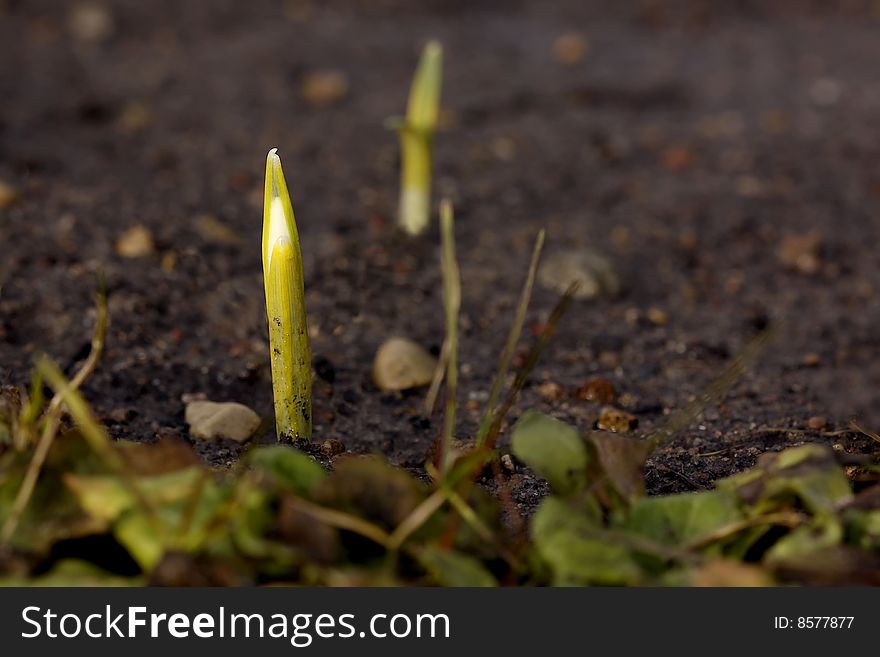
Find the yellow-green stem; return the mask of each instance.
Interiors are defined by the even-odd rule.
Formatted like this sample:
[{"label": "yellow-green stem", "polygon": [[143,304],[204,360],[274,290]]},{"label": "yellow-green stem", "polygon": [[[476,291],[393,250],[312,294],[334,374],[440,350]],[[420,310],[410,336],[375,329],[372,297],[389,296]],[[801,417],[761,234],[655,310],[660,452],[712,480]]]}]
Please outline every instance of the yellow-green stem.
[{"label": "yellow-green stem", "polygon": [[263,263],[276,425],[278,440],[286,442],[302,440],[308,441],[311,437],[311,357],[305,308],[301,249],[291,202],[279,157],[274,148],[267,157],[264,205],[263,236]]}]

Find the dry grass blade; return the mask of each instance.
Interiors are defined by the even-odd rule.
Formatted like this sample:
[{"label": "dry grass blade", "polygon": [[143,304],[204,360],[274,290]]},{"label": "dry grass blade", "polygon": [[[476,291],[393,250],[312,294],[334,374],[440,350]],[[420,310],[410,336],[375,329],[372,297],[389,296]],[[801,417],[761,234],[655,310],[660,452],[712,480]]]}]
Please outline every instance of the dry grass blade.
[{"label": "dry grass blade", "polygon": [[452,204],[447,198],[441,202],[440,212],[442,243],[442,265],[444,304],[446,323],[446,337],[445,341],[447,366],[446,381],[446,407],[443,438],[440,454],[439,466],[441,477],[445,474],[452,443],[456,415],[458,335],[458,328],[461,300],[460,276],[455,249],[454,224]]},{"label": "dry grass blade", "polygon": [[340,511],[323,507],[298,497],[291,497],[287,500],[294,508],[328,525],[341,529],[353,532],[371,540],[389,550],[390,538],[388,533],[376,525],[356,516]]},{"label": "dry grass blade", "polygon": [[398,549],[410,535],[425,523],[442,505],[446,498],[446,492],[444,488],[439,488],[419,504],[397,527],[389,538],[387,546],[389,550],[393,551]]},{"label": "dry grass blade", "polygon": [[559,300],[548,318],[545,329],[538,340],[529,351],[524,364],[517,374],[504,402],[496,413],[486,437],[485,444],[493,449],[504,419],[512,407],[541,356],[555,333],[556,328],[572,302],[575,293],[578,287],[578,283],[573,283]]},{"label": "dry grass blade", "polygon": [[[59,428],[64,395],[62,391],[57,390],[43,416],[44,426],[27,471],[8,518],[0,532],[0,543],[6,543],[12,536],[31,497],[38,478]],[[77,390],[94,371],[101,357],[105,345],[108,319],[105,287],[103,277],[99,278],[99,290],[96,296],[96,322],[89,354],[68,385],[69,390]],[[35,380],[41,380],[39,371]]]},{"label": "dry grass blade", "polygon": [[448,354],[448,346],[446,340],[444,340],[441,351],[435,371],[425,399],[425,414],[429,416],[433,415],[436,403],[445,374],[447,366]]},{"label": "dry grass blade", "polygon": [[734,358],[714,381],[699,395],[693,401],[671,414],[664,424],[648,433],[645,438],[656,449],[675,435],[695,422],[699,416],[706,408],[719,402],[740,379],[743,375],[757,360],[776,333],[776,328],[768,328],[751,340],[742,351]]},{"label": "dry grass blade", "polygon": [[866,429],[860,426],[855,420],[851,420],[850,425],[854,431],[859,433],[867,437],[869,437],[878,442],[880,442],[880,436],[875,432]]},{"label": "dry grass blade", "polygon": [[528,272],[518,302],[515,316],[503,351],[499,360],[499,365],[490,392],[486,408],[477,437],[477,447],[484,445],[492,425],[494,414],[515,349],[520,337],[525,320],[526,312],[530,302],[538,264],[543,246],[545,234],[543,228],[538,234],[535,243]]}]

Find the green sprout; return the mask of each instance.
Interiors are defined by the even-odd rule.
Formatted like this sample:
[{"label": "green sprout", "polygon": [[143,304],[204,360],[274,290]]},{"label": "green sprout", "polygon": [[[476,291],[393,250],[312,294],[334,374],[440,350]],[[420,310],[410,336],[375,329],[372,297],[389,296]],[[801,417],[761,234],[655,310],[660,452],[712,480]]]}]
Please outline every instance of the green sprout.
[{"label": "green sprout", "polygon": [[262,244],[262,254],[271,358],[271,368],[277,435],[279,441],[308,441],[311,437],[311,359],[304,296],[304,281],[300,243],[292,206],[277,150],[273,148],[267,155]]},{"label": "green sprout", "polygon": [[420,235],[428,226],[431,207],[431,188],[433,139],[437,124],[442,78],[442,47],[440,43],[432,40],[425,46],[412,82],[405,120],[394,122],[400,138],[401,154],[401,183],[399,205],[399,224],[410,235]]}]

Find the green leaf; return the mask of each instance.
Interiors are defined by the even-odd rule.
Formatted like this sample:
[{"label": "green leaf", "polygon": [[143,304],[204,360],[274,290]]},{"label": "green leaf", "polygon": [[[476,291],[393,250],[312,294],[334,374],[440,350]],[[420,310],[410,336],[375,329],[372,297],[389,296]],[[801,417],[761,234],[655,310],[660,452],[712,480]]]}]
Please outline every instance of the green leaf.
[{"label": "green leaf", "polygon": [[617,543],[587,516],[562,499],[551,496],[544,500],[532,520],[531,531],[537,554],[551,572],[551,584],[558,586],[575,586],[595,584],[606,585],[634,585],[643,579],[643,573],[630,549]]},{"label": "green leaf", "polygon": [[677,545],[698,541],[707,537],[715,531],[744,519],[735,495],[727,491],[707,491],[646,498],[641,499],[633,506],[622,527],[666,545]]},{"label": "green leaf", "polygon": [[[73,492],[86,512],[100,520],[112,521],[116,519],[124,512],[139,504],[127,485],[116,475],[105,475],[85,476],[69,474],[64,477],[64,481]],[[159,505],[184,502],[195,490],[200,480],[207,473],[200,465],[156,476],[141,477],[136,480],[139,488],[151,505]]]},{"label": "green leaf", "polygon": [[769,565],[776,566],[791,562],[799,561],[808,556],[839,545],[843,537],[843,529],[841,523],[836,517],[827,514],[816,518],[808,525],[802,526],[795,529],[772,546],[765,555],[764,562]]},{"label": "green leaf", "polygon": [[573,427],[552,417],[533,411],[527,411],[514,428],[511,440],[512,450],[516,457],[529,466],[546,479],[554,491],[562,495],[568,495],[583,487],[586,481],[587,449],[579,432]]},{"label": "green leaf", "polygon": [[849,509],[844,514],[847,531],[847,542],[867,550],[880,551],[880,509],[869,510],[861,509]]},{"label": "green leaf", "polygon": [[229,488],[219,486],[200,465],[156,476],[137,478],[137,485],[150,508],[151,517],[132,495],[129,488],[115,475],[86,476],[66,475],[65,482],[75,495],[83,509],[92,517],[109,524],[117,538],[144,570],[148,571],[156,565],[166,551],[196,552],[206,546],[222,542],[219,537],[227,532],[227,523],[224,514]]},{"label": "green leaf", "polygon": [[752,513],[758,514],[794,505],[798,501],[811,513],[817,514],[830,512],[852,498],[852,490],[848,479],[836,461],[833,453],[828,446],[809,444],[785,450],[779,453],[768,453],[761,456],[755,469],[721,480],[715,484],[720,489],[734,491],[740,499],[753,507]]},{"label": "green leaf", "polygon": [[301,451],[282,445],[272,445],[252,449],[247,454],[245,462],[257,470],[269,473],[275,482],[284,489],[295,493],[301,496],[308,496],[316,484],[327,477],[327,473],[315,460]]},{"label": "green leaf", "polygon": [[497,586],[497,582],[493,576],[480,561],[473,557],[451,550],[444,550],[434,546],[428,546],[418,551],[417,558],[420,563],[434,580],[441,586],[458,587],[492,587]]}]

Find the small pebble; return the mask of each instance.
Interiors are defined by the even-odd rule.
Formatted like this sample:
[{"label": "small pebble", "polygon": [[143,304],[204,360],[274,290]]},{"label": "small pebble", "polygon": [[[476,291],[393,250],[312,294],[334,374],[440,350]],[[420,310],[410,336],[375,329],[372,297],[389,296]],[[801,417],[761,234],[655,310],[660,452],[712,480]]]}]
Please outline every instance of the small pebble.
[{"label": "small pebble", "polygon": [[674,172],[680,172],[691,168],[694,164],[695,160],[695,156],[692,150],[686,146],[678,145],[669,148],[664,151],[662,155],[662,164],[665,169]]},{"label": "small pebble", "polygon": [[501,458],[501,464],[503,468],[507,471],[512,473],[516,471],[516,467],[514,462],[510,454],[504,454]]},{"label": "small pebble", "polygon": [[205,241],[217,244],[233,245],[237,245],[241,243],[242,239],[240,235],[228,225],[220,220],[215,216],[211,214],[200,214],[192,222],[197,232]]},{"label": "small pebble", "polygon": [[134,101],[126,104],[116,122],[122,130],[131,133],[139,132],[147,128],[153,122],[153,115],[151,110],[145,103]]},{"label": "small pebble", "polygon": [[242,443],[247,441],[260,425],[260,417],[250,408],[240,403],[230,402],[193,401],[187,404],[185,412],[185,418],[190,427],[190,435],[194,438],[206,440],[221,439],[227,439]]},{"label": "small pebble", "polygon": [[3,181],[0,181],[0,208],[5,208],[10,206],[16,202],[19,198],[19,194],[16,188],[9,184]]},{"label": "small pebble", "polygon": [[813,416],[808,419],[805,424],[808,429],[816,431],[821,431],[827,428],[827,421],[825,417],[819,416]]},{"label": "small pebble", "polygon": [[325,457],[330,458],[344,452],[345,448],[344,444],[340,441],[336,439],[328,439],[320,442],[319,449],[320,453]]},{"label": "small pebble", "polygon": [[539,269],[538,278],[544,287],[564,294],[572,283],[579,283],[573,298],[582,299],[591,299],[601,295],[613,297],[620,293],[621,286],[619,278],[610,260],[603,255],[591,249],[580,248],[556,252],[548,256]]},{"label": "small pebble", "polygon": [[151,232],[147,228],[142,225],[135,225],[123,232],[119,238],[116,245],[116,252],[121,256],[127,258],[139,258],[149,256],[155,252],[155,246]]},{"label": "small pebble", "polygon": [[821,357],[818,353],[814,352],[809,353],[805,354],[802,360],[803,365],[807,367],[818,367],[821,363]]},{"label": "small pebble", "polygon": [[617,397],[617,392],[612,382],[606,379],[599,378],[595,378],[587,381],[575,391],[576,398],[585,401],[594,401],[603,404],[609,404],[614,402]]},{"label": "small pebble", "polygon": [[115,22],[109,11],[101,5],[96,3],[78,3],[69,14],[68,27],[72,36],[77,40],[87,43],[99,43],[109,38],[115,30]]},{"label": "small pebble", "polygon": [[554,40],[553,47],[553,54],[557,61],[566,65],[573,65],[581,62],[589,51],[589,41],[583,34],[576,32],[568,32],[560,35]]},{"label": "small pebble", "polygon": [[620,433],[628,432],[637,427],[638,419],[633,414],[614,408],[609,407],[602,410],[597,421],[597,429]]},{"label": "small pebble", "polygon": [[804,233],[788,235],[783,238],[777,251],[777,258],[786,268],[794,270],[804,274],[814,274],[820,269],[820,251],[822,243],[822,235],[814,231]]},{"label": "small pebble", "polygon": [[323,108],[338,104],[344,99],[348,92],[349,85],[347,76],[343,72],[336,70],[318,70],[306,73],[300,82],[300,92],[305,100],[312,106],[318,108]]},{"label": "small pebble", "polygon": [[381,345],[376,354],[373,367],[373,379],[379,388],[386,391],[399,390],[404,390],[428,385],[432,381],[437,364],[436,359],[422,347],[414,342],[405,338],[395,337],[387,340]]},{"label": "small pebble", "polygon": [[823,77],[815,80],[811,85],[809,91],[809,96],[813,103],[819,106],[830,106],[836,104],[842,95],[843,89],[842,84],[837,80],[833,78]]},{"label": "small pebble", "polygon": [[548,381],[537,386],[537,393],[544,399],[550,401],[559,401],[565,399],[567,395],[563,387],[557,383]]},{"label": "small pebble", "polygon": [[668,323],[668,316],[665,311],[656,307],[652,307],[647,311],[646,316],[651,323],[657,326],[666,326]]}]

